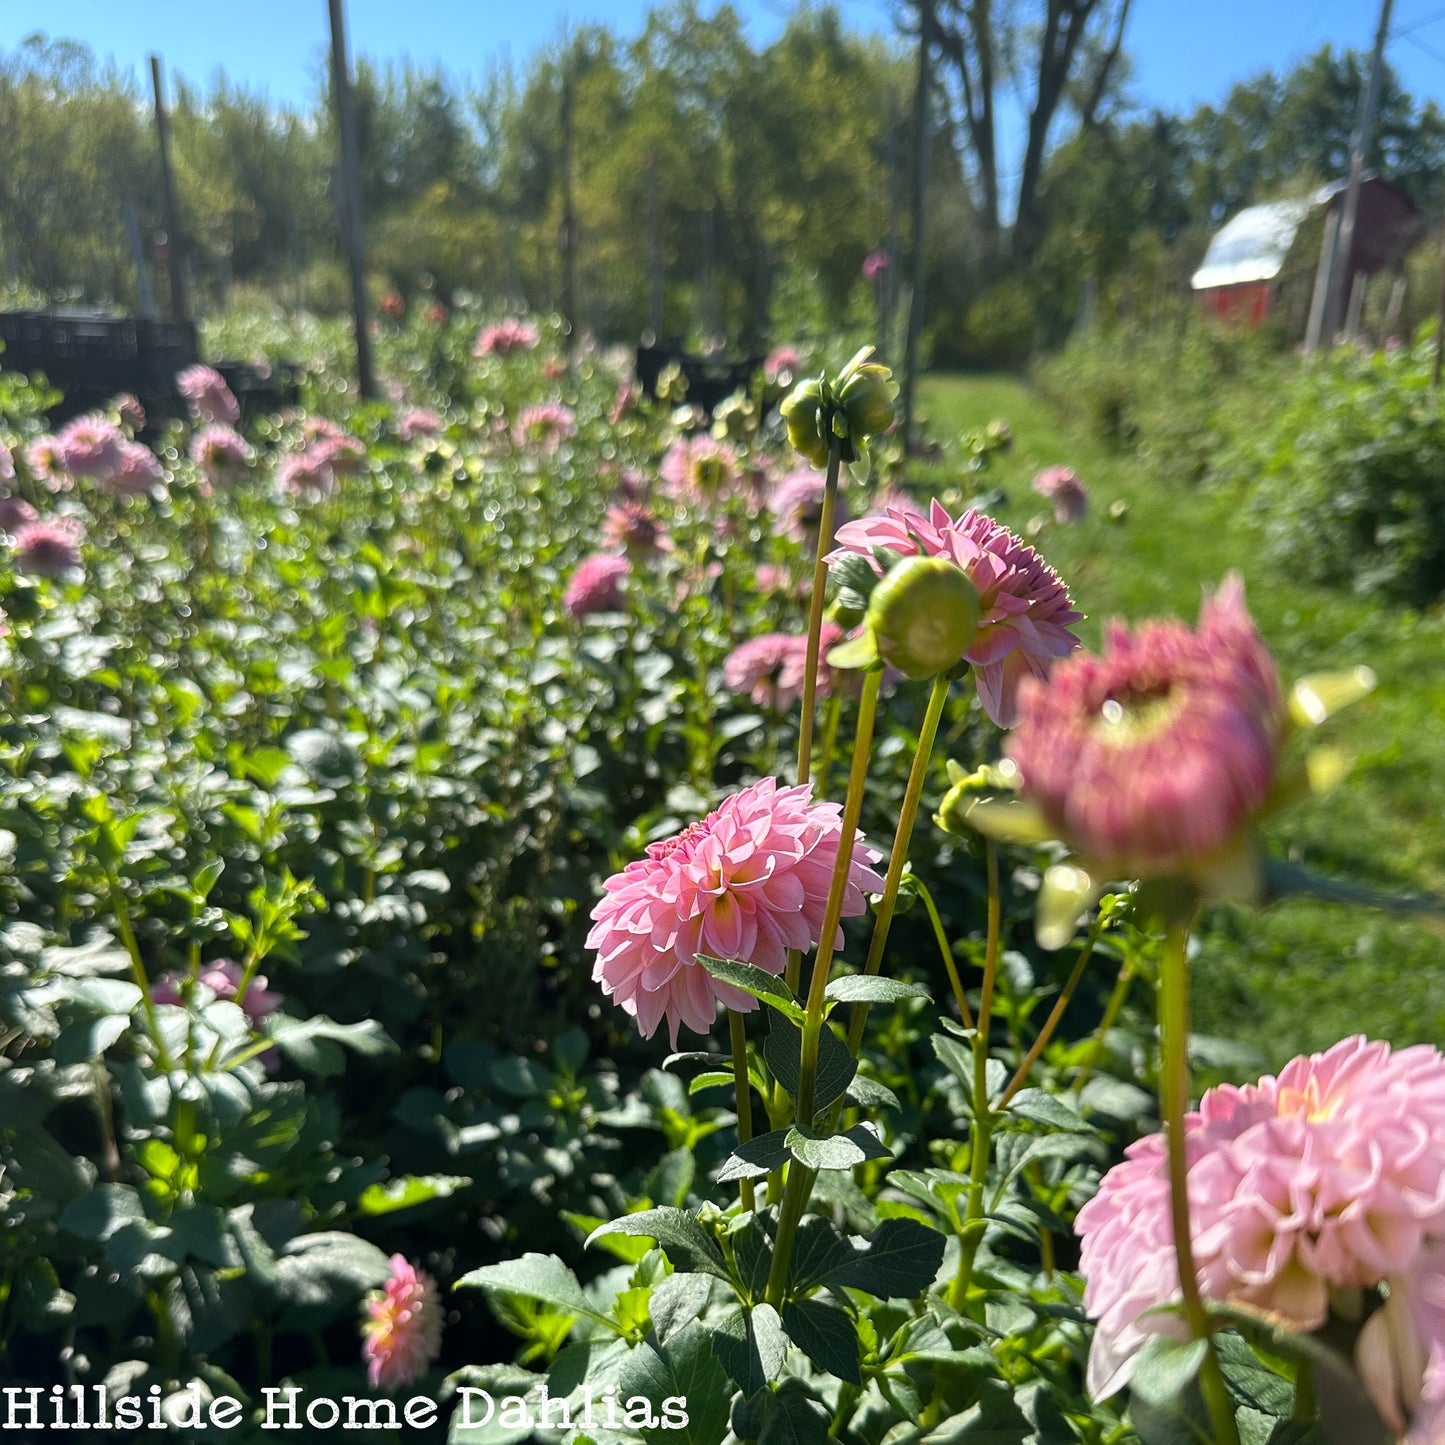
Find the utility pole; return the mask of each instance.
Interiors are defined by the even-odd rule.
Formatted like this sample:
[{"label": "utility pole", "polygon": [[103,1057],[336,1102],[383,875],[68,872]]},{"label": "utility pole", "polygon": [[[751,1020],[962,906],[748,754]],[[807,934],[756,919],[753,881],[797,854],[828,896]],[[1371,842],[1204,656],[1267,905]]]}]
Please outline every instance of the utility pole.
[{"label": "utility pole", "polygon": [[661,337],[663,321],[663,272],[659,228],[657,175],[654,156],[650,152],[643,160],[647,175],[646,200],[649,253],[650,300],[649,311],[649,328],[655,345]]},{"label": "utility pole", "polygon": [[569,371],[572,364],[576,335],[576,224],[573,183],[573,76],[575,47],[573,43],[564,51],[561,112],[562,150],[563,213],[561,237],[564,261],[563,292],[563,310]]},{"label": "utility pole", "polygon": [[153,90],[154,112],[160,158],[165,222],[167,233],[167,255],[173,316],[183,322],[191,319],[184,277],[184,250],[180,230],[176,193],[171,164],[169,119],[165,101],[161,58],[153,53],[149,58]]},{"label": "utility pole", "polygon": [[882,332],[879,346],[887,359],[892,360],[895,353],[895,319],[900,286],[899,269],[901,261],[899,235],[899,214],[901,202],[902,174],[899,153],[899,118],[897,93],[890,89],[887,140],[887,221],[885,249],[889,264],[884,278]]},{"label": "utility pole", "polygon": [[919,48],[915,112],[916,142],[916,170],[913,212],[913,246],[912,291],[907,337],[903,389],[903,437],[905,449],[914,441],[914,419],[917,361],[924,314],[924,289],[926,265],[926,206],[929,172],[930,128],[931,49],[933,29],[933,0],[919,0]]},{"label": "utility pole", "polygon": [[347,52],[343,0],[328,0],[331,41],[331,72],[334,108],[340,144],[337,198],[349,268],[359,395],[365,400],[375,399],[377,392],[372,367],[365,280],[365,256],[359,155]]},{"label": "utility pole", "polygon": [[1383,83],[1384,55],[1395,0],[1382,0],[1381,8],[1367,82],[1361,98],[1351,142],[1350,169],[1342,212],[1331,250],[1320,334],[1307,338],[1307,349],[1313,350],[1321,344],[1330,345],[1340,328],[1346,300],[1353,284],[1354,242],[1365,162],[1372,142],[1377,109]]}]

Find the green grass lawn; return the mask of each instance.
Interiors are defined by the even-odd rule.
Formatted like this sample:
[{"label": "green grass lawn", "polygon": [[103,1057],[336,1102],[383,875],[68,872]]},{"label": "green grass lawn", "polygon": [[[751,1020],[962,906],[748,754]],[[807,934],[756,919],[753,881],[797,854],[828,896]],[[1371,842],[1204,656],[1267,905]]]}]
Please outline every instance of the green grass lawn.
[{"label": "green grass lawn", "polygon": [[[1353,752],[1356,772],[1333,796],[1312,802],[1270,826],[1271,848],[1318,871],[1401,891],[1445,889],[1445,617],[1409,612],[1374,600],[1299,583],[1262,558],[1238,493],[1193,488],[1152,473],[1147,457],[1110,451],[1069,427],[1052,404],[1015,377],[930,376],[921,395],[931,433],[943,439],[1001,416],[1014,428],[1015,448],[980,477],[962,479],[964,496],[998,486],[1008,495],[995,513],[1016,530],[1047,510],[1028,485],[1039,468],[1057,463],[1073,466],[1092,492],[1090,516],[1077,527],[1046,526],[1037,543],[1064,576],[1088,620],[1080,630],[1087,645],[1096,646],[1102,619],[1172,613],[1194,619],[1202,594],[1232,567],[1245,578],[1251,608],[1288,681],[1303,673],[1367,663],[1380,677],[1376,694],[1328,724],[1328,738]],[[1288,902],[1261,913],[1218,909],[1201,929],[1195,991],[1195,1027],[1199,1032],[1232,1036],[1255,1046],[1271,1065],[1360,1030],[1398,1043],[1445,1040],[1445,939],[1419,923],[1366,909],[1315,902]],[[943,467],[928,470],[934,486],[957,488],[957,475]],[[1128,504],[1121,521],[1108,519],[1114,502]]]}]

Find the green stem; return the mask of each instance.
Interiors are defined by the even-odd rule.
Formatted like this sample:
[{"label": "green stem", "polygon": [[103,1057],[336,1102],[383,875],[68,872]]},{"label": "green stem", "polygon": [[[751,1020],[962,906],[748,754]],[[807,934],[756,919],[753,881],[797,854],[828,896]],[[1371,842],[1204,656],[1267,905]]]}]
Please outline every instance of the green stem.
[{"label": "green stem", "polygon": [[[742,1014],[729,1008],[728,1013],[734,1072],[738,1141],[740,1145],[749,1141],[753,1136],[751,1112],[751,1097],[748,1071],[746,1038]],[[739,1188],[742,1207],[746,1212],[754,1212],[756,1207],[754,1184],[751,1179],[742,1179]]]},{"label": "green stem", "polygon": [[974,1037],[973,1126],[967,1211],[961,1237],[958,1269],[948,1296],[949,1304],[961,1311],[967,1298],[976,1255],[984,1233],[984,1197],[991,1138],[991,1117],[987,1088],[987,1069],[994,989],[1001,942],[1001,892],[996,844],[987,839],[986,856],[988,886],[987,939],[978,1019]]},{"label": "green stem", "polygon": [[159,1026],[155,1005],[146,970],[132,926],[120,879],[112,862],[107,858],[104,863],[110,902],[122,943],[130,958],[133,979],[140,991],[148,1026],[156,1047],[157,1061],[163,1071],[169,1072],[172,1066]]},{"label": "green stem", "polygon": [[1096,1029],[1089,1052],[1082,1064],[1072,1086],[1075,1093],[1081,1093],[1098,1061],[1108,1034],[1113,1028],[1125,1002],[1135,973],[1134,960],[1131,954],[1122,966],[1100,1022]]},{"label": "green stem", "polygon": [[1021,1063],[1000,1099],[998,1107],[1003,1110],[1021,1088],[1056,1030],[1089,962],[1102,929],[1102,919],[1096,916],[1073,968],[1049,1016],[1026,1056]]},{"label": "green stem", "polygon": [[1191,1089],[1188,1050],[1189,1002],[1187,954],[1188,922],[1170,925],[1160,970],[1158,1004],[1161,1050],[1161,1089],[1168,1156],[1171,1222],[1184,1314],[1193,1339],[1207,1341],[1209,1346],[1200,1374],[1200,1386],[1211,1418],[1216,1445],[1238,1445],[1238,1438],[1224,1378],[1214,1349],[1209,1321],[1199,1290],[1193,1251],[1187,1184],[1185,1116]]},{"label": "green stem", "polygon": [[825,720],[822,745],[818,765],[815,771],[814,798],[825,798],[834,756],[841,713],[842,695],[836,692],[829,699]]},{"label": "green stem", "polygon": [[968,1004],[952,949],[949,943],[936,905],[929,890],[919,882],[917,888],[929,918],[964,1028],[971,1029],[974,1025],[973,1016]]},{"label": "green stem", "polygon": [[[939,723],[948,697],[949,677],[940,673],[935,679],[920,732],[897,825],[883,893],[876,909],[874,926],[864,971],[867,976],[879,973],[896,907],[902,874],[905,867]],[[860,1003],[853,1008],[847,1041],[850,1052],[856,1057],[859,1051],[869,1010],[868,1004]]]},{"label": "green stem", "polygon": [[1298,1362],[1296,1372],[1295,1397],[1292,1420],[1310,1423],[1318,1418],[1319,1410],[1315,1365],[1312,1359],[1301,1357]]},{"label": "green stem", "polygon": [[830,445],[811,592],[798,753],[797,783],[801,785],[810,781],[817,678],[827,580],[826,556],[831,547],[841,456],[841,441],[833,436]]}]

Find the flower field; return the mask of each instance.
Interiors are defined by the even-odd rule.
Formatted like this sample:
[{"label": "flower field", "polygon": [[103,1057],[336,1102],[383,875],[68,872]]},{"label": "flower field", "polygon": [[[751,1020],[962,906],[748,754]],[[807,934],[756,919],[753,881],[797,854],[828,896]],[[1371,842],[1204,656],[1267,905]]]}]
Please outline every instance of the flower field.
[{"label": "flower field", "polygon": [[800,1445],[1445,1442],[1445,1058],[1427,1043],[1302,1030],[1264,1076],[1234,1041],[1190,1034],[1191,1014],[1228,1033],[1228,1003],[1207,996],[1232,934],[1269,940],[1256,911],[1286,898],[1319,958],[1363,918],[1392,918],[1422,957],[1438,956],[1438,914],[1389,875],[1315,879],[1278,831],[1352,807],[1353,715],[1391,722],[1398,684],[1355,626],[1316,652],[1271,630],[1284,588],[1234,556],[1182,587],[1135,539],[1165,535],[1167,502],[1128,498],[1075,455],[1038,455],[985,407],[933,462],[906,460],[893,436],[895,383],[872,356],[773,354],[746,391],[707,416],[674,373],[644,396],[625,357],[566,344],[556,323],[459,313],[381,323],[382,402],[356,401],[329,337],[313,336],[296,408],[248,415],[209,367],[179,377],[184,416],[152,415],[132,396],[49,430],[44,382],[0,373],[4,764],[0,768],[0,1427],[27,1441],[101,1418],[154,1439],[258,1441],[367,1427],[414,1440]]}]

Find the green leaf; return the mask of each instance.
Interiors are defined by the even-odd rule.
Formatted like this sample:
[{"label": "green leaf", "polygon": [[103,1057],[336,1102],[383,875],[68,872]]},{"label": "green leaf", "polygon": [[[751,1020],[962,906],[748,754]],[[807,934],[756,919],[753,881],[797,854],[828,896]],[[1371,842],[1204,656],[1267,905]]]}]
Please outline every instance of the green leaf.
[{"label": "green leaf", "polygon": [[468,1177],[444,1175],[404,1176],[366,1187],[357,1201],[357,1213],[368,1217],[393,1213],[440,1198],[447,1198],[457,1190],[472,1183]]},{"label": "green leaf", "polygon": [[1179,1341],[1165,1336],[1152,1336],[1140,1354],[1130,1377],[1131,1394],[1149,1404],[1157,1407],[1177,1405],[1194,1384],[1208,1351],[1208,1342],[1204,1340]]},{"label": "green leaf", "polygon": [[914,1299],[923,1293],[933,1282],[942,1263],[945,1241],[941,1233],[910,1219],[887,1219],[859,1249],[855,1244],[852,1257],[829,1271],[820,1282],[828,1285],[855,1288],[885,1299]]},{"label": "green leaf", "polygon": [[[821,1026],[815,1088],[815,1108],[820,1111],[843,1094],[857,1072],[857,1062],[826,1020]],[[775,1016],[770,1022],[769,1032],[764,1045],[764,1057],[775,1078],[789,1094],[796,1098],[799,1083],[802,1037],[801,1031],[786,1019]]]},{"label": "green leaf", "polygon": [[713,1335],[713,1350],[722,1366],[745,1395],[752,1395],[769,1386],[781,1373],[786,1352],[786,1339],[776,1311],[766,1303],[731,1312],[718,1324]]},{"label": "green leaf", "polygon": [[683,1400],[687,1423],[679,1428],[640,1427],[639,1432],[648,1445],[719,1445],[727,1432],[730,1394],[727,1376],[712,1352],[712,1333],[695,1320],[660,1346],[646,1340],[630,1352],[617,1377],[618,1398],[624,1402],[638,1396],[650,1402],[659,1418],[667,1400]]},{"label": "green leaf", "polygon": [[826,1445],[829,1440],[829,1417],[824,1407],[809,1394],[804,1383],[794,1378],[783,1381],[776,1394],[764,1401],[763,1422],[757,1438],[757,1445]]},{"label": "green leaf", "polygon": [[145,1214],[139,1194],[129,1186],[107,1183],[98,1185],[90,1192],[69,1204],[61,1214],[59,1221],[61,1227],[83,1238],[104,1243],[123,1225],[145,1221]]},{"label": "green leaf", "polygon": [[268,1020],[266,1032],[285,1055],[303,1070],[324,1077],[338,1075],[344,1071],[344,1058],[338,1045],[344,1045],[364,1056],[375,1057],[395,1050],[396,1046],[379,1023],[372,1018],[349,1024],[337,1023],[324,1014],[303,1019],[277,1014]]},{"label": "green leaf", "polygon": [[817,1216],[808,1216],[801,1221],[795,1239],[789,1273],[790,1281],[795,1291],[806,1291],[820,1286],[835,1269],[851,1262],[853,1258],[852,1246],[840,1236],[830,1221]]},{"label": "green leaf", "polygon": [[843,975],[832,980],[826,987],[825,998],[836,1003],[865,1003],[870,1004],[889,1003],[912,998],[930,999],[931,995],[924,985],[876,975]]},{"label": "green leaf", "polygon": [[736,1180],[757,1178],[770,1173],[786,1164],[791,1156],[787,1143],[791,1130],[774,1130],[754,1138],[738,1146],[722,1167],[717,1177],[717,1183],[728,1183]]},{"label": "green leaf", "polygon": [[874,1079],[858,1074],[853,1079],[848,1086],[845,1096],[849,1101],[869,1109],[886,1108],[896,1110],[901,1110],[901,1103],[893,1091]]},{"label": "green leaf", "polygon": [[520,1295],[552,1305],[572,1314],[586,1316],[608,1324],[612,1323],[590,1303],[572,1270],[555,1256],[527,1252],[518,1258],[472,1270],[457,1280],[455,1288],[478,1288],[490,1294]]},{"label": "green leaf", "polygon": [[874,1133],[864,1125],[860,1124],[843,1133],[826,1135],[814,1130],[795,1126],[786,1132],[786,1148],[804,1167],[816,1170],[847,1170],[870,1159],[891,1158],[891,1154]]},{"label": "green leaf", "polygon": [[657,1341],[663,1345],[690,1322],[697,1319],[706,1307],[713,1287],[708,1276],[694,1273],[675,1273],[666,1277],[653,1288],[649,1301],[649,1313]]},{"label": "green leaf", "polygon": [[782,1313],[782,1324],[790,1339],[818,1368],[854,1385],[861,1384],[857,1329],[850,1315],[838,1305],[815,1299],[786,1301]]},{"label": "green leaf", "polygon": [[796,1000],[784,979],[744,962],[719,959],[700,954],[696,957],[711,976],[756,998],[800,1023],[806,1013]]},{"label": "green leaf", "polygon": [[596,1229],[585,1243],[589,1246],[603,1236],[618,1233],[651,1238],[666,1252],[675,1269],[712,1274],[723,1279],[730,1279],[720,1248],[693,1214],[678,1208],[656,1208],[622,1216]]},{"label": "green leaf", "polygon": [[1004,1119],[1012,1116],[1058,1130],[1076,1132],[1087,1131],[1088,1127],[1071,1095],[1052,1095],[1037,1087],[1020,1090],[1010,1103]]}]

